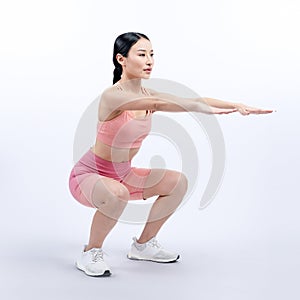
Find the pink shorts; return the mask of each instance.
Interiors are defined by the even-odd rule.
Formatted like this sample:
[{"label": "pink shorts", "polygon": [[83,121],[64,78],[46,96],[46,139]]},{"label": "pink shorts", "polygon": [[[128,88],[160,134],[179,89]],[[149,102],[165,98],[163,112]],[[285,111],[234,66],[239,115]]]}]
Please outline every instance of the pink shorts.
[{"label": "pink shorts", "polygon": [[143,192],[147,178],[151,171],[151,169],[139,168],[132,167],[130,161],[117,163],[105,160],[98,156],[89,149],[74,166],[71,171],[69,178],[69,188],[71,193],[76,200],[82,204],[89,207],[94,207],[92,200],[92,192],[95,185],[98,180],[104,177],[108,177],[116,180],[124,185],[128,189],[130,196],[130,200],[134,200],[143,199]]}]

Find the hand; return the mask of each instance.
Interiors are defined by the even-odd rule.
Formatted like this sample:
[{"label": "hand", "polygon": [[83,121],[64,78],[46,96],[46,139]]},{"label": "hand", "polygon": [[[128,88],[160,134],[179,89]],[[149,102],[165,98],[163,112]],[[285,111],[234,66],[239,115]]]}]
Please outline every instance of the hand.
[{"label": "hand", "polygon": [[274,110],[270,110],[264,109],[256,108],[244,105],[245,104],[237,104],[236,109],[237,107],[237,111],[241,113],[242,115],[257,114],[266,114],[274,112],[272,111]]}]

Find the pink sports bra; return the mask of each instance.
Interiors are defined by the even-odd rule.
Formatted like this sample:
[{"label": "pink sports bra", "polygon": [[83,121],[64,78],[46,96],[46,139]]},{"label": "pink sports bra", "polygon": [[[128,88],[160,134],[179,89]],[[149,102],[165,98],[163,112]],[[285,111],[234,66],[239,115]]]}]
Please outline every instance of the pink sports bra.
[{"label": "pink sports bra", "polygon": [[134,111],[124,111],[119,115],[111,120],[105,121],[98,121],[97,130],[97,139],[106,144],[113,147],[120,148],[139,148],[146,137],[149,133],[151,129],[152,112],[148,111],[145,117],[141,118],[135,118]]}]

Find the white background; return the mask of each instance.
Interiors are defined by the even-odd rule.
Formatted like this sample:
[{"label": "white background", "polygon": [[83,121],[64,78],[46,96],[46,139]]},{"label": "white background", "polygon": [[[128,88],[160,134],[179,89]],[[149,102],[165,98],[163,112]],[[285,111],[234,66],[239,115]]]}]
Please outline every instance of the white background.
[{"label": "white background", "polygon": [[[300,23],[300,4],[297,0],[159,1],[131,1],[11,0],[0,2],[0,50],[1,148],[0,153],[1,199],[0,222],[1,245],[0,292],[4,299],[76,299],[102,297],[109,299],[160,299],[164,297],[186,297],[190,299],[299,299],[298,283],[300,262],[299,221],[299,128],[298,124],[300,51],[299,29]],[[244,117],[238,114],[218,117],[226,143],[226,170],[221,188],[211,205],[202,211],[197,208],[209,173],[209,148],[201,131],[203,170],[197,193],[166,224],[158,236],[162,244],[180,252],[182,259],[177,264],[165,265],[127,261],[126,256],[132,237],[141,231],[142,225],[119,223],[108,237],[104,246],[113,274],[110,278],[90,278],[75,269],[74,261],[88,237],[89,227],[93,211],[76,203],[68,192],[68,176],[73,163],[73,139],[80,118],[87,107],[105,88],[112,84],[112,56],[113,42],[118,35],[128,31],[137,31],[147,34],[151,39],[155,53],[156,64],[152,76],[180,82],[200,95],[278,110],[272,115]],[[151,160],[141,152],[140,160]]]}]

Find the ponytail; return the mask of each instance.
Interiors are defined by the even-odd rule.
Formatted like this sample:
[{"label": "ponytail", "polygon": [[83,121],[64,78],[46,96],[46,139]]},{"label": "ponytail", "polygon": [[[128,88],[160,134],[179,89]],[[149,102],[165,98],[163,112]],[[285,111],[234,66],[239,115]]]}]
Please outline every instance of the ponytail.
[{"label": "ponytail", "polygon": [[114,84],[120,80],[121,79],[122,71],[122,67],[119,63],[118,65],[116,65],[113,73],[114,77],[113,78],[113,84]]}]

